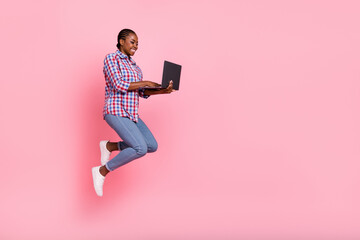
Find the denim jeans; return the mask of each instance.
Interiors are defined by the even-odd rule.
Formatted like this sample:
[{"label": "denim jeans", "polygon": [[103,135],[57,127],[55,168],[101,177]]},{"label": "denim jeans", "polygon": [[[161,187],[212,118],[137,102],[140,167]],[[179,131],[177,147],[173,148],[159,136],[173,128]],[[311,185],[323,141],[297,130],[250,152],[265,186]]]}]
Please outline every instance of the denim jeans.
[{"label": "denim jeans", "polygon": [[106,168],[110,171],[112,171],[121,166],[126,164],[135,159],[139,158],[143,156],[149,152],[155,152],[158,146],[157,142],[151,132],[142,120],[139,118],[138,122],[136,123],[129,119],[129,118],[107,114],[105,116],[105,120],[117,133],[123,141],[118,142],[118,147],[120,151],[117,155],[106,164]]}]

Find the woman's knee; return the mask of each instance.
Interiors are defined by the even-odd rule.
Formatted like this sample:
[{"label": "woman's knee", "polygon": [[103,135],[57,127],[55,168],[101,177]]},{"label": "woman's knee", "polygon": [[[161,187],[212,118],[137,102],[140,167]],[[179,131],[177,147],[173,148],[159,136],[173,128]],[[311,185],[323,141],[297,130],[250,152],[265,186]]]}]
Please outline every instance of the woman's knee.
[{"label": "woman's knee", "polygon": [[147,153],[148,149],[146,143],[142,143],[144,144],[140,144],[134,147],[135,150],[137,155],[141,156],[140,157],[145,155]]},{"label": "woman's knee", "polygon": [[158,147],[158,146],[157,142],[155,142],[150,145],[148,145],[148,152],[153,152],[157,151]]}]

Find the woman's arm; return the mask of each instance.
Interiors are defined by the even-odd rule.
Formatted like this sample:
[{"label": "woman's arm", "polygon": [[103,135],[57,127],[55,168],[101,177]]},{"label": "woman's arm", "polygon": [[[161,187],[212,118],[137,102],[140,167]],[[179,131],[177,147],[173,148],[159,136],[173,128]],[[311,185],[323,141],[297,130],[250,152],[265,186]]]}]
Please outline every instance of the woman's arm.
[{"label": "woman's arm", "polygon": [[115,55],[111,54],[109,54],[105,57],[104,62],[104,71],[109,80],[109,84],[111,84],[115,90],[124,94],[126,93],[130,84],[129,82],[124,80],[122,77],[118,61],[116,59]]},{"label": "woman's arm", "polygon": [[130,83],[129,88],[128,86],[128,91],[131,91],[136,90],[143,87],[158,87],[162,85],[159,84],[154,82],[148,81],[142,81],[138,82],[134,82]]}]

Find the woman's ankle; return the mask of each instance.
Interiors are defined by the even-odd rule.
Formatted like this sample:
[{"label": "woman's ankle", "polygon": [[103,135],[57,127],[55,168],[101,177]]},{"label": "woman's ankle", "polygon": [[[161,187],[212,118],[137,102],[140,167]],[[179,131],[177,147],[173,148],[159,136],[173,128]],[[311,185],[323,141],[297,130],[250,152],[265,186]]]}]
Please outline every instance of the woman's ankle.
[{"label": "woman's ankle", "polygon": [[118,150],[118,143],[112,142],[108,141],[110,142],[107,142],[106,147],[109,152],[115,151]]},{"label": "woman's ankle", "polygon": [[99,170],[100,174],[105,177],[110,171],[104,166],[106,165],[102,166],[101,166]]}]

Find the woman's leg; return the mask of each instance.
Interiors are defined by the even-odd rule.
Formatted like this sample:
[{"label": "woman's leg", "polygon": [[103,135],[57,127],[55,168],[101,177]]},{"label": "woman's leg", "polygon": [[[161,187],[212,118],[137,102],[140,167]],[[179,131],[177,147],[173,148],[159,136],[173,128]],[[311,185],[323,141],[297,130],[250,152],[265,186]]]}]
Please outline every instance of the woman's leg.
[{"label": "woman's leg", "polygon": [[122,141],[116,142],[112,142],[108,141],[106,145],[106,148],[109,152],[122,150],[129,147],[127,144]]},{"label": "woman's leg", "polygon": [[139,118],[138,122],[136,123],[138,127],[144,138],[147,145],[147,152],[154,152],[157,150],[158,146],[157,142],[153,135],[149,129],[143,121]]},{"label": "woman's leg", "polygon": [[108,114],[105,117],[106,122],[112,127],[123,140],[123,141],[128,147],[119,152],[114,158],[107,162],[106,166],[107,170],[112,171],[121,166],[133,160],[143,156],[147,153],[147,144],[145,140],[143,135],[139,129],[136,123],[125,117],[121,117]]},{"label": "woman's leg", "polygon": [[[149,129],[140,117],[138,123],[136,123],[138,127],[143,135],[148,147],[148,152],[154,152],[157,150],[158,146],[157,142],[153,135]],[[108,141],[106,145],[107,150],[111,152],[114,151],[119,151],[129,147],[124,141],[114,142],[112,142]]]}]

